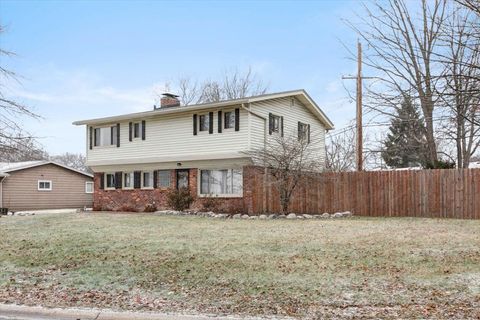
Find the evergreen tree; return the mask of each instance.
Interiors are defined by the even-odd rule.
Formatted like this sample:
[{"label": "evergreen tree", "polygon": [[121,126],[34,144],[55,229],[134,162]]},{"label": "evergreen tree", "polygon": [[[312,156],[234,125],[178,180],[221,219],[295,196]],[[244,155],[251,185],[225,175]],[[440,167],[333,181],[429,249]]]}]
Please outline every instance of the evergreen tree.
[{"label": "evergreen tree", "polygon": [[419,166],[425,167],[427,156],[425,129],[419,115],[419,111],[410,98],[405,98],[402,102],[400,106],[396,111],[397,115],[391,120],[391,124],[383,148],[381,155],[387,165],[391,167],[400,168]]}]

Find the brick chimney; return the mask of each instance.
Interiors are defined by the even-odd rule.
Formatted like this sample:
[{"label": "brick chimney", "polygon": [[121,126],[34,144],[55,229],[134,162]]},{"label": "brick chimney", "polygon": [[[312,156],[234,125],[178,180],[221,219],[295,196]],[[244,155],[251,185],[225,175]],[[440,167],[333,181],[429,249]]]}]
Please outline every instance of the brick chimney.
[{"label": "brick chimney", "polygon": [[162,108],[175,107],[180,106],[180,100],[177,98],[180,96],[171,93],[165,92],[164,94],[163,92],[160,102],[160,107]]}]

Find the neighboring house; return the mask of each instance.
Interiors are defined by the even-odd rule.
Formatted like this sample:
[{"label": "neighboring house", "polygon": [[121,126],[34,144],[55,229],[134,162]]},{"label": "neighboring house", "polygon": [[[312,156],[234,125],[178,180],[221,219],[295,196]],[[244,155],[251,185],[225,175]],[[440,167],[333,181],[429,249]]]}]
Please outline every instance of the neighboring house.
[{"label": "neighboring house", "polygon": [[50,161],[39,160],[41,161],[11,162],[13,163],[0,163],[0,207],[14,211],[40,209],[82,208],[87,207],[92,207],[93,201],[93,175]]},{"label": "neighboring house", "polygon": [[325,132],[333,128],[333,124],[304,90],[297,90],[205,104],[181,106],[176,95],[164,94],[160,107],[150,111],[74,122],[75,125],[86,125],[87,164],[95,173],[94,210],[144,210],[148,203],[160,209],[166,207],[166,191],[170,188],[188,187],[197,200],[193,205],[198,207],[204,197],[216,197],[221,199],[222,210],[233,212],[248,211],[248,184],[253,178],[252,161],[245,152],[264,147],[276,135],[302,135],[306,138],[320,163],[325,164]]}]

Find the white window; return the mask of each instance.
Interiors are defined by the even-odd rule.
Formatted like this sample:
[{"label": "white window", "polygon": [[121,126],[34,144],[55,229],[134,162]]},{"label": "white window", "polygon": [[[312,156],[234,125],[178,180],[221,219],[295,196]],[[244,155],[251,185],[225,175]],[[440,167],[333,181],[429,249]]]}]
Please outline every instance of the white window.
[{"label": "white window", "polygon": [[299,122],[298,123],[298,140],[302,140],[307,139],[308,135],[308,124],[303,123]]},{"label": "white window", "polygon": [[140,122],[136,122],[135,124],[134,122],[133,133],[133,137],[136,138],[140,138],[141,134],[141,124]]},{"label": "white window", "polygon": [[171,175],[170,170],[159,170],[158,173],[158,186],[161,187],[170,187]]},{"label": "white window", "polygon": [[115,174],[113,173],[107,173],[105,176],[105,188],[108,189],[115,189]]},{"label": "white window", "polygon": [[94,189],[94,185],[93,182],[87,181],[85,184],[85,193],[93,193]]},{"label": "white window", "polygon": [[95,128],[95,132],[94,134],[95,138],[94,142],[94,146],[101,146],[116,145],[117,143],[117,126],[108,126],[110,127],[105,127]]},{"label": "white window", "polygon": [[224,128],[227,129],[234,128],[235,126],[235,113],[231,111],[226,111],[224,115]]},{"label": "white window", "polygon": [[153,188],[153,172],[142,172],[142,187],[145,188]]},{"label": "white window", "polygon": [[281,117],[276,115],[272,115],[272,132],[279,133],[280,133],[281,127]]},{"label": "white window", "polygon": [[132,172],[128,172],[130,173],[124,173],[123,176],[123,188],[129,189],[127,188],[133,188],[134,186],[134,173]]},{"label": "white window", "polygon": [[208,114],[204,114],[199,116],[199,131],[209,131],[210,123],[209,115]]},{"label": "white window", "polygon": [[41,191],[51,191],[52,189],[52,182],[49,180],[38,180],[38,190]]},{"label": "white window", "polygon": [[235,195],[237,196],[242,195],[243,177],[241,170],[233,169],[225,169],[223,170],[201,170],[201,178],[200,193],[203,195],[220,195],[222,196]]}]

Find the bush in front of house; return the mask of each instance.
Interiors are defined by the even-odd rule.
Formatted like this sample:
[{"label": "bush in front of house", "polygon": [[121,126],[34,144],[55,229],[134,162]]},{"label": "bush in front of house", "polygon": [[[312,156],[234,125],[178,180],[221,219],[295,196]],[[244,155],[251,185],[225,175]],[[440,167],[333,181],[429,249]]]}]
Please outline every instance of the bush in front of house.
[{"label": "bush in front of house", "polygon": [[207,196],[209,197],[204,198],[202,202],[201,203],[202,207],[202,211],[211,212],[215,212],[219,211],[220,205],[220,200],[212,195]]},{"label": "bush in front of house", "polygon": [[193,202],[194,200],[193,196],[192,196],[187,188],[182,188],[178,189],[171,189],[167,196],[167,202],[168,206],[174,210],[181,211],[188,209]]}]

